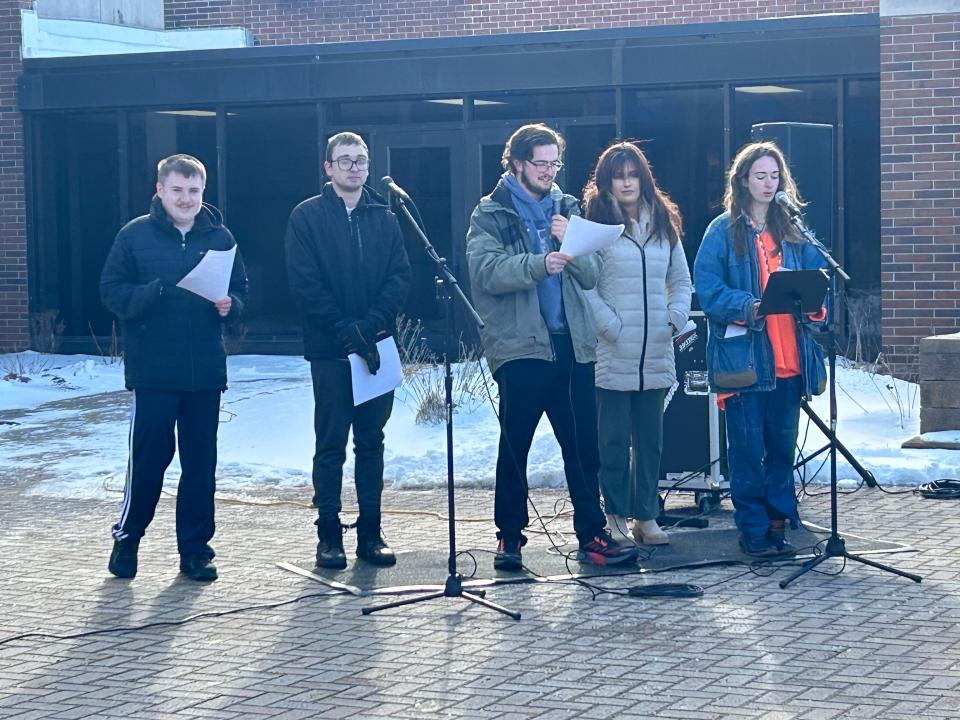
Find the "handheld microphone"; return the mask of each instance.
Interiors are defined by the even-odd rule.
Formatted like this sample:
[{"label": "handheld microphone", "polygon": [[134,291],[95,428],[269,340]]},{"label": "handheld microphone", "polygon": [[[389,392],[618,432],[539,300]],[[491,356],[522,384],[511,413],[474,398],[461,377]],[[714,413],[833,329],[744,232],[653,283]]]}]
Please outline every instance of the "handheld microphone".
[{"label": "handheld microphone", "polygon": [[797,217],[802,215],[802,211],[800,209],[789,197],[784,191],[778,191],[774,197],[775,202],[785,209],[791,217]]},{"label": "handheld microphone", "polygon": [[556,183],[554,183],[551,188],[550,192],[550,196],[552,203],[553,215],[562,215],[563,193],[562,191]]},{"label": "handheld microphone", "polygon": [[410,196],[399,186],[396,184],[390,176],[384,176],[381,180],[381,187],[387,192],[395,195],[404,201],[412,203]]}]

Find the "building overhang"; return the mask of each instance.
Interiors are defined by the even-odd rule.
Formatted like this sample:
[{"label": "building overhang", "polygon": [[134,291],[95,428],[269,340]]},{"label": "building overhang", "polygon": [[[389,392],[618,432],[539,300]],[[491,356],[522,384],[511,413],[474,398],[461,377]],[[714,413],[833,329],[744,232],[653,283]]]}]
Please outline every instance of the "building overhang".
[{"label": "building overhang", "polygon": [[352,98],[434,96],[536,89],[540,91],[642,85],[748,82],[756,78],[795,80],[842,75],[878,76],[880,63],[879,16],[875,14],[845,14],[734,22],[402,40],[390,40],[64,58],[25,59],[20,91],[20,108],[25,111],[114,108],[179,107],[311,101]]}]

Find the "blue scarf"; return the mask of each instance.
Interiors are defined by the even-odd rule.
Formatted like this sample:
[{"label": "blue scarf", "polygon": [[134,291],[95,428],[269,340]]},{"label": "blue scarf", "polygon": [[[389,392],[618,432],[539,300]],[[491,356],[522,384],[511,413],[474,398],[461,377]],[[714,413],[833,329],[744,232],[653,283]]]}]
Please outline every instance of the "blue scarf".
[{"label": "blue scarf", "polygon": [[[554,251],[554,242],[550,235],[550,227],[553,208],[549,194],[537,202],[524,188],[512,173],[506,171],[500,179],[511,193],[513,204],[519,214],[534,245],[535,252],[544,254]],[[568,332],[563,309],[561,273],[548,276],[536,286],[541,314],[550,332],[555,334]]]}]

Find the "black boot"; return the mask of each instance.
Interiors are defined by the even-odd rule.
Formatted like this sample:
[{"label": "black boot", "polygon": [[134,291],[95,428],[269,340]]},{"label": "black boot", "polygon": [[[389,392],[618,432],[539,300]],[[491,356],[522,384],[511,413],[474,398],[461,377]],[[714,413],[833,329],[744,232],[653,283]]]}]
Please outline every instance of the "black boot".
[{"label": "black boot", "polygon": [[357,524],[357,534],[358,540],[356,556],[376,566],[393,566],[396,562],[396,556],[386,543],[381,532],[381,514],[367,516],[359,516]]},{"label": "black boot", "polygon": [[343,532],[338,515],[319,517],[316,522],[318,530],[318,541],[316,553],[316,566],[321,568],[338,569],[344,569],[348,566],[343,544]]},{"label": "black boot", "polygon": [[109,572],[115,576],[121,578],[133,578],[137,573],[139,540],[133,540],[129,539],[123,540],[115,540],[111,555],[109,560],[108,567]]}]

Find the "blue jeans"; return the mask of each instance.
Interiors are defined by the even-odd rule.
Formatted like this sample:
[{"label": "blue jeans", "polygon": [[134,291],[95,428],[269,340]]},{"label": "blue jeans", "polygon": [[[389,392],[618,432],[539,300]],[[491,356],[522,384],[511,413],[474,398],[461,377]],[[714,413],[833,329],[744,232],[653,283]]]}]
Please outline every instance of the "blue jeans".
[{"label": "blue jeans", "polygon": [[793,469],[799,421],[802,380],[800,375],[788,378],[777,378],[775,389],[763,392],[745,392],[725,400],[727,451],[731,496],[735,509],[735,522],[741,533],[749,538],[763,538],[772,520],[788,519],[794,527],[799,520],[794,486]]}]

